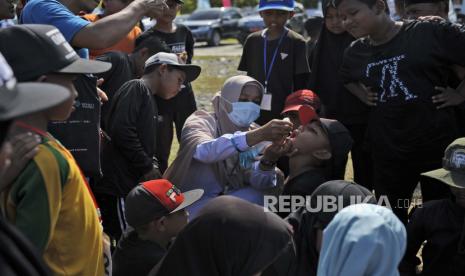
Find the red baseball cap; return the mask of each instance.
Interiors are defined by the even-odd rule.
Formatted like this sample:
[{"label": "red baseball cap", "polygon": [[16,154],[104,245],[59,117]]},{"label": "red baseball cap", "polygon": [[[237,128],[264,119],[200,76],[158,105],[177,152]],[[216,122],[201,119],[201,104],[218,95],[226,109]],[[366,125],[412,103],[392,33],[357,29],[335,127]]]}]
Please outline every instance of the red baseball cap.
[{"label": "red baseball cap", "polygon": [[300,105],[297,111],[301,125],[305,125],[309,123],[314,120],[319,120],[319,118],[314,108],[308,105]]},{"label": "red baseball cap", "polygon": [[311,106],[314,110],[319,110],[321,106],[321,103],[319,98],[314,92],[310,90],[305,89],[303,90],[299,90],[287,96],[285,103],[284,109],[281,114],[291,111],[298,111],[299,107],[303,105],[307,105]]},{"label": "red baseball cap", "polygon": [[133,227],[136,227],[148,224],[155,219],[181,210],[189,206],[201,198],[204,192],[202,189],[197,189],[181,193],[181,191],[169,181],[165,179],[158,179],[141,183],[133,189],[131,191],[126,198],[125,205],[125,213],[128,224]]}]

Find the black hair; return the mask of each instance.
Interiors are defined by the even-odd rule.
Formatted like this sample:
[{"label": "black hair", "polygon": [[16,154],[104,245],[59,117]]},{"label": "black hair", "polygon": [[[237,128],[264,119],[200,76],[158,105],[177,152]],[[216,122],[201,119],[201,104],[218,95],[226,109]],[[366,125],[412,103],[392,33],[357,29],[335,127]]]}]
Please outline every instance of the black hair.
[{"label": "black hair", "polygon": [[137,52],[143,48],[147,48],[149,52],[148,51],[149,56],[151,56],[157,53],[162,52],[166,52],[170,54],[171,50],[167,44],[154,35],[141,35],[140,37],[136,39],[136,41],[135,48],[133,52]]},{"label": "black hair", "polygon": [[324,21],[322,17],[318,16],[314,16],[309,18],[305,21],[304,26],[306,30],[308,35],[313,39],[316,39],[319,35],[322,26]]},{"label": "black hair", "polygon": [[449,13],[449,1],[447,0],[438,0],[440,1],[426,0],[422,1],[416,0],[404,0],[404,8],[410,6],[410,5],[426,3],[429,4],[433,4],[437,5],[444,4],[444,10],[442,10],[446,13]]},{"label": "black hair", "polygon": [[[365,4],[369,7],[371,8],[375,5],[378,0],[356,0],[358,1]],[[387,0],[381,0],[384,2],[385,6],[385,12],[388,16],[390,13],[389,7],[387,1]],[[334,7],[338,7],[344,0],[333,0],[332,3],[332,4]]]}]

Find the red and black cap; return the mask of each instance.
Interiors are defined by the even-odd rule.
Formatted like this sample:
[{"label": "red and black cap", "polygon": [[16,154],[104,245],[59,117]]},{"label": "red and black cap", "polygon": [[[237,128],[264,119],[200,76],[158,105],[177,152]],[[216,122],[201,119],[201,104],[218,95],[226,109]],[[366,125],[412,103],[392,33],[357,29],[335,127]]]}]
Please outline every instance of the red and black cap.
[{"label": "red and black cap", "polygon": [[189,206],[201,198],[204,192],[202,189],[197,189],[181,193],[181,191],[169,181],[165,179],[158,179],[141,183],[130,192],[126,198],[125,205],[125,213],[128,224],[133,227],[137,227],[145,225],[157,218],[159,218],[181,210]]},{"label": "red and black cap", "polygon": [[321,108],[321,103],[319,98],[314,92],[310,90],[305,89],[303,90],[299,90],[293,93],[288,96],[287,97],[285,101],[284,109],[281,114],[283,114],[290,111],[298,111],[301,105],[308,105],[312,107],[312,108],[317,111]]}]

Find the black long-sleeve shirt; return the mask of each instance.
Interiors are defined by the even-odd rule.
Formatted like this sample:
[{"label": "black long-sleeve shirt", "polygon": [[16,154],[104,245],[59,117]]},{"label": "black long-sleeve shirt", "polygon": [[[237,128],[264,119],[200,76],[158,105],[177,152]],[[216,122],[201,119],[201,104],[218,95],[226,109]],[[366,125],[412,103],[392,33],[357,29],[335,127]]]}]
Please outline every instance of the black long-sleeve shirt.
[{"label": "black long-sleeve shirt", "polygon": [[144,82],[143,80],[137,79],[125,83],[115,94],[106,125],[111,142],[104,146],[102,154],[102,162],[103,178],[100,182],[97,189],[102,192],[119,196],[125,196],[135,186],[143,175],[151,170],[155,162],[156,141],[157,109],[155,101],[151,91]]},{"label": "black long-sleeve shirt", "polygon": [[131,80],[137,78],[135,65],[134,64],[127,53],[119,52],[108,52],[96,58],[96,60],[112,63],[111,69],[105,72],[98,74],[98,78],[103,78],[105,82],[101,85],[101,89],[105,92],[108,97],[108,101],[102,105],[101,114],[101,127],[106,131],[105,123],[107,119],[107,115],[111,106],[112,101],[114,96],[118,90],[122,87],[122,85]]},{"label": "black long-sleeve shirt", "polygon": [[[414,212],[407,227],[407,249],[403,260],[400,267],[401,275],[405,276],[410,275],[415,275],[415,266],[420,263],[416,256],[423,242],[427,241],[422,251],[423,267],[422,276],[437,276],[441,275],[454,276],[461,276],[465,275],[465,240],[461,239],[465,231],[465,209],[449,199],[426,202],[422,208],[417,208]],[[459,253],[461,247],[462,253]]]}]

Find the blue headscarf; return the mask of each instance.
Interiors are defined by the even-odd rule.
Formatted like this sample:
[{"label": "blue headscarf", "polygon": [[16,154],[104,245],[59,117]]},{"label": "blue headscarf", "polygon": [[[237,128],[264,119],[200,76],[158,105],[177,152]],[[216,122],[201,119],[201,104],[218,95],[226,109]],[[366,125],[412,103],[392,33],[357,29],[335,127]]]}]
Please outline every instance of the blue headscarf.
[{"label": "blue headscarf", "polygon": [[361,276],[365,275],[374,276],[395,276],[399,275],[397,268],[404,254],[406,247],[406,231],[404,226],[391,210],[377,205],[369,204],[357,204],[346,207],[338,213],[324,231],[323,236],[323,240],[318,267],[318,276]]}]

